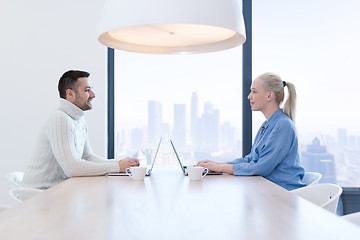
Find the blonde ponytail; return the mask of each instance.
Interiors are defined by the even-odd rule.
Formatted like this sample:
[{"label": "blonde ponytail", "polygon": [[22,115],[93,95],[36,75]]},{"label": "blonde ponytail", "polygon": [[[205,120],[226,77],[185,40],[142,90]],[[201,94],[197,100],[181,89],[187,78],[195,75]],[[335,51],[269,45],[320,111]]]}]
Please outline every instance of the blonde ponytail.
[{"label": "blonde ponytail", "polygon": [[264,80],[264,86],[267,91],[271,91],[274,92],[275,96],[275,100],[279,105],[283,102],[284,98],[284,88],[287,87],[288,89],[288,97],[285,103],[284,102],[283,112],[294,122],[295,122],[295,118],[296,98],[296,92],[295,87],[292,83],[283,81],[281,79],[277,74],[271,73],[265,73],[261,75],[256,78],[260,78]]},{"label": "blonde ponytail", "polygon": [[283,107],[283,111],[294,123],[295,121],[295,117],[296,99],[296,92],[295,87],[292,83],[288,82],[286,82],[286,86],[288,89],[288,97]]}]

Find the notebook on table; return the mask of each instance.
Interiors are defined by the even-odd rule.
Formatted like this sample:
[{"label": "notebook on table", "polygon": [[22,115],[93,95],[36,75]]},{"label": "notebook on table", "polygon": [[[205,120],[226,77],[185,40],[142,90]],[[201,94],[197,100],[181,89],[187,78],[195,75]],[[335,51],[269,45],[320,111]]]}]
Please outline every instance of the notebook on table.
[{"label": "notebook on table", "polygon": [[[153,168],[154,164],[155,163],[159,148],[161,144],[162,138],[160,138],[156,151],[154,157],[152,161],[151,167],[147,169],[146,174],[146,176],[150,176]],[[127,176],[129,175],[125,172],[112,172],[107,174],[109,176]]]}]

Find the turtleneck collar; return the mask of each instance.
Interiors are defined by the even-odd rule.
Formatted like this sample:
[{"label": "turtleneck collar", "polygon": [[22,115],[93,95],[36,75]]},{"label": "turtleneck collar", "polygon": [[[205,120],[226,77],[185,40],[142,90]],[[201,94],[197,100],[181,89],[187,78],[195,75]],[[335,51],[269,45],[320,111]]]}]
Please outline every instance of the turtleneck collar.
[{"label": "turtleneck collar", "polygon": [[84,111],[72,103],[65,99],[61,98],[60,99],[60,110],[64,111],[67,114],[72,118],[75,120],[79,120],[83,115],[84,117]]}]

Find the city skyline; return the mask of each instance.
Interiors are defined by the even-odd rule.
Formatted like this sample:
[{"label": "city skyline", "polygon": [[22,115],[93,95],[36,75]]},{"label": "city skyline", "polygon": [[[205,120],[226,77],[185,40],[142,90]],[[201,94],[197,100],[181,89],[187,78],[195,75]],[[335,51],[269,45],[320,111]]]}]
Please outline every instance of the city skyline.
[{"label": "city skyline", "polygon": [[[194,149],[200,149],[217,150],[220,146],[225,149],[232,148],[241,137],[239,130],[232,126],[230,121],[220,122],[220,110],[216,109],[211,102],[205,101],[202,110],[199,112],[199,103],[197,93],[193,91],[191,98],[191,104],[189,109],[186,104],[173,103],[173,118],[172,122],[167,122],[163,120],[163,112],[162,103],[158,101],[148,100],[147,104],[148,108],[147,121],[147,125],[141,125],[134,128],[116,128],[123,132],[130,131],[122,137],[128,139],[123,141],[127,148],[153,146],[161,136],[167,136],[177,143],[178,147],[181,149],[191,145]],[[116,141],[120,141],[118,138]]]}]

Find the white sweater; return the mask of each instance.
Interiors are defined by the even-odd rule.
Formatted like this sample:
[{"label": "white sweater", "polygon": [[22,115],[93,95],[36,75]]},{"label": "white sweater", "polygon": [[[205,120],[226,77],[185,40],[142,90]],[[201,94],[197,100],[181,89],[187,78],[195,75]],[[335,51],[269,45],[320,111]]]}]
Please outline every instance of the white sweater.
[{"label": "white sweater", "polygon": [[104,175],[109,172],[120,172],[118,161],[104,159],[93,154],[88,139],[87,125],[84,117],[84,111],[65,99],[60,99],[60,106],[48,120],[43,128],[34,154],[31,162],[24,174],[22,185],[36,188],[45,189],[53,186],[58,183],[62,182],[70,177],[81,176]]}]

